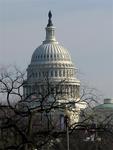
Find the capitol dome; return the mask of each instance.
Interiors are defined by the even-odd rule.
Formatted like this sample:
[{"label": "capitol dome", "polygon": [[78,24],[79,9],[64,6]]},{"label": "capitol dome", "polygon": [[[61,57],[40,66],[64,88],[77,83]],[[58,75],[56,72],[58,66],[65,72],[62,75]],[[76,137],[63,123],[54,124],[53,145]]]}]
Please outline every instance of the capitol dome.
[{"label": "capitol dome", "polygon": [[65,81],[65,83],[61,83],[64,85],[61,85],[61,89],[65,89],[66,91],[65,90],[66,95],[72,95],[69,97],[74,97],[74,98],[79,96],[79,92],[80,82],[76,77],[76,69],[71,60],[71,57],[67,49],[64,48],[60,45],[59,44],[55,37],[55,27],[53,26],[51,18],[52,16],[51,12],[49,12],[49,18],[47,26],[45,29],[46,29],[46,38],[38,48],[36,48],[32,55],[31,62],[27,69],[27,77],[26,84],[24,87],[24,94],[26,95],[33,91],[34,89],[34,85],[38,85],[37,90],[34,91],[36,91],[40,90],[47,80],[52,81],[52,84],[58,83],[62,81]]},{"label": "capitol dome", "polygon": [[32,56],[31,63],[35,64],[43,62],[44,63],[49,63],[51,61],[64,61],[62,62],[66,61],[65,62],[69,61],[70,63],[71,59],[71,58],[67,50],[57,43],[48,43],[50,42],[46,43],[41,45],[37,48],[36,49],[34,52]]}]

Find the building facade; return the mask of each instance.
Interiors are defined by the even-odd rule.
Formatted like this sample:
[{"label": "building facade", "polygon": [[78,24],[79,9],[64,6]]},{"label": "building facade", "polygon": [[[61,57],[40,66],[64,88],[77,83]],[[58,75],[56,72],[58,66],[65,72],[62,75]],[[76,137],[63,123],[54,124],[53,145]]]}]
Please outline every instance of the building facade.
[{"label": "building facade", "polygon": [[[76,104],[77,100],[79,101],[80,97],[80,82],[77,78],[76,76],[76,72],[77,70],[72,61],[68,50],[61,46],[56,39],[55,34],[55,27],[53,26],[52,19],[51,21],[52,15],[49,11],[48,18],[49,16],[48,23],[45,29],[46,31],[46,38],[38,48],[36,48],[32,55],[31,62],[27,69],[27,80],[25,81],[24,90],[24,95],[25,97],[30,95],[34,93],[34,96],[41,98],[42,94],[49,101],[54,101],[51,93],[53,93],[53,95],[56,95],[55,99],[55,103],[59,104],[57,105],[65,104],[65,108],[69,104],[70,104],[68,108],[67,109],[69,115],[70,113],[70,119],[72,123],[77,119],[79,118],[78,113],[73,113],[73,110],[80,110],[80,108],[84,109],[85,105],[83,104]],[[60,121],[62,122],[62,115],[64,115],[64,111],[55,111],[55,114],[61,115]],[[47,96],[49,90],[51,91],[49,95]]]}]

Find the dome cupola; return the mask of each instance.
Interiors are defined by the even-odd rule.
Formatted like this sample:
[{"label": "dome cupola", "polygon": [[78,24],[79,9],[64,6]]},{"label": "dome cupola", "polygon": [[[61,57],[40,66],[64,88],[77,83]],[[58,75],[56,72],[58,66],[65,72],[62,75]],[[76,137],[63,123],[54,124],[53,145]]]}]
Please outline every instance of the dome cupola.
[{"label": "dome cupola", "polygon": [[58,43],[55,38],[55,27],[53,25],[51,18],[52,18],[52,14],[51,11],[49,11],[48,16],[49,17],[48,22],[46,29],[46,38],[44,42],[43,43],[43,44],[48,43],[53,43],[51,42]]}]

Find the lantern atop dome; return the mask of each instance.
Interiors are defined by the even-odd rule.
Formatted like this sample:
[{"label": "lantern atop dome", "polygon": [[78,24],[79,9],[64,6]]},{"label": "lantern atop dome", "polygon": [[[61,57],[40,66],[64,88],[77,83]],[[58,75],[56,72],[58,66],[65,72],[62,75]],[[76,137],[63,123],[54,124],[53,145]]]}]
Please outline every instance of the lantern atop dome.
[{"label": "lantern atop dome", "polygon": [[43,40],[43,44],[51,43],[55,43],[58,44],[57,40],[56,42],[55,33],[55,27],[53,25],[51,18],[52,18],[52,14],[51,11],[49,11],[48,16],[49,17],[47,27],[45,28],[46,30],[46,37],[44,41]]}]

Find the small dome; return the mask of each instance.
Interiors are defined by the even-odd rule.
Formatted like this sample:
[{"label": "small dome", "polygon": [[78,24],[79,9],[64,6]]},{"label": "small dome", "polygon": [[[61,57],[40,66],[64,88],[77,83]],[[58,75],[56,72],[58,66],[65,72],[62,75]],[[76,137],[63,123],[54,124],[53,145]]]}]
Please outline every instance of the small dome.
[{"label": "small dome", "polygon": [[94,108],[94,109],[98,110],[96,109],[109,109],[113,110],[113,99],[104,99],[104,103],[99,105]]},{"label": "small dome", "polygon": [[99,109],[108,109],[113,110],[113,103],[111,104],[102,104],[95,107],[94,109],[98,110]]},{"label": "small dome", "polygon": [[71,61],[71,58],[67,50],[63,48],[63,47],[56,43],[47,43],[45,44],[40,45],[37,49],[36,47],[36,50],[34,52],[32,56],[31,63],[38,63],[42,61],[44,62],[47,61],[58,61],[56,62],[61,61]]}]

